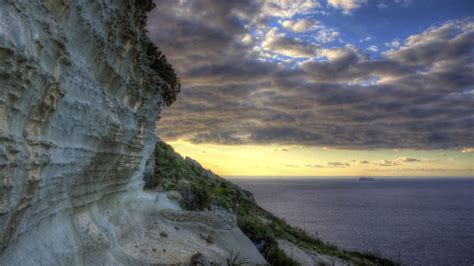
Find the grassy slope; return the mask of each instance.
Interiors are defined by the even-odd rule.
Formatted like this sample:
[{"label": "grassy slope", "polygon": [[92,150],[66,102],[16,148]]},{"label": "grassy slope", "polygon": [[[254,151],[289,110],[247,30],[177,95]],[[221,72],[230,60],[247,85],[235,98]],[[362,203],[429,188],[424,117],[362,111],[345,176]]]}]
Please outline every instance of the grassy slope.
[{"label": "grassy slope", "polygon": [[163,142],[158,142],[155,151],[155,161],[156,165],[154,174],[146,181],[145,189],[178,190],[184,197],[182,204],[185,209],[203,209],[213,205],[219,206],[230,210],[237,215],[239,227],[254,243],[264,240],[266,244],[261,253],[271,265],[299,265],[294,261],[285,255],[278,247],[276,239],[285,239],[303,248],[325,254],[342,258],[357,265],[396,265],[396,263],[372,254],[346,251],[340,249],[336,246],[325,243],[318,239],[310,236],[301,229],[290,226],[284,221],[258,206],[255,202],[251,193],[242,189],[228,181],[204,169],[190,159],[186,160],[174,151],[172,147]]}]

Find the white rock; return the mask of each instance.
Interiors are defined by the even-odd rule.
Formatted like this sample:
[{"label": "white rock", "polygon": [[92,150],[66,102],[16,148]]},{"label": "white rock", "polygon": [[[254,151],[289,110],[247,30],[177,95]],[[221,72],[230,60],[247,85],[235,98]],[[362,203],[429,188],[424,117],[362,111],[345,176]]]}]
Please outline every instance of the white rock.
[{"label": "white rock", "polygon": [[[127,6],[130,1],[71,1],[55,0],[45,1],[5,0],[0,3],[0,238],[0,265],[83,264],[82,254],[114,246],[108,227],[98,222],[91,209],[107,196],[123,192],[131,188],[141,187],[144,164],[151,153],[156,142],[155,123],[159,115],[161,99],[158,88],[164,82],[150,69],[146,53],[147,44],[144,29],[137,25],[145,19],[145,11],[133,5]],[[111,253],[108,262],[114,261]]]}]

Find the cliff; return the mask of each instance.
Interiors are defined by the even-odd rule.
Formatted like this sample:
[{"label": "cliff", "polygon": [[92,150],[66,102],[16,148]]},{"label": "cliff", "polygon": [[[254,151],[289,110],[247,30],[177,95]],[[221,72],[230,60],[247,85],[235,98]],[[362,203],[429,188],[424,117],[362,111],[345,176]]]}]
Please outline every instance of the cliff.
[{"label": "cliff", "polygon": [[106,232],[92,216],[92,206],[107,197],[141,186],[143,169],[156,141],[154,131],[162,100],[161,91],[166,84],[150,66],[154,55],[149,53],[151,45],[145,33],[146,12],[151,8],[151,1],[69,1],[59,0],[41,1],[8,0],[0,2],[0,251],[0,265],[77,264],[85,263],[88,253],[110,247],[114,232]]}]

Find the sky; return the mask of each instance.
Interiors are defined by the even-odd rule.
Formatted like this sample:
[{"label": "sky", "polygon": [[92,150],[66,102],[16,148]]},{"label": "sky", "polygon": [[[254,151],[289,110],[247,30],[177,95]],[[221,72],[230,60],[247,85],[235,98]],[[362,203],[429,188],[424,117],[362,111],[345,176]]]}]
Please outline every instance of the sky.
[{"label": "sky", "polygon": [[148,27],[150,38],[166,55],[180,76],[182,89],[177,102],[163,110],[157,131],[158,135],[184,156],[190,156],[215,172],[227,176],[474,176],[474,37],[474,0],[244,0],[234,1],[212,0],[156,0],[157,7],[149,14]]}]

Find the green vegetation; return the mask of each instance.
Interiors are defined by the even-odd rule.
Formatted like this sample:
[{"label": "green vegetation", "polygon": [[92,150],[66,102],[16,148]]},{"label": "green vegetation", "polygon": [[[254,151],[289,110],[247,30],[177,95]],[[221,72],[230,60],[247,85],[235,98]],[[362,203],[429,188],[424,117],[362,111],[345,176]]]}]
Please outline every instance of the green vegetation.
[{"label": "green vegetation", "polygon": [[226,258],[226,265],[229,266],[238,266],[246,264],[247,262],[241,258],[239,253],[234,253],[232,251],[228,258]]},{"label": "green vegetation", "polygon": [[278,246],[276,239],[276,235],[272,232],[272,228],[261,221],[260,218],[248,214],[244,216],[238,216],[238,224],[241,229],[254,243],[257,241],[266,241],[262,251],[261,252],[269,264],[273,265],[282,265],[280,266],[289,265],[300,265],[285,254]]},{"label": "green vegetation", "polygon": [[183,188],[179,191],[183,198],[181,202],[184,208],[190,210],[202,210],[208,208],[210,204],[210,200],[209,191],[205,190],[203,186],[198,184],[192,184]]},{"label": "green vegetation", "polygon": [[140,7],[143,8],[144,11],[148,12],[155,8],[156,6],[153,0],[135,0],[135,4]]},{"label": "green vegetation", "polygon": [[[172,65],[168,61],[165,55],[156,47],[154,43],[150,41],[147,36],[145,48],[147,56],[150,61],[150,68],[157,72],[159,77],[165,81],[165,84],[164,84],[158,88],[163,99],[162,104],[168,106],[175,102],[178,95],[181,89],[180,79],[178,77]],[[130,4],[139,9],[145,12],[138,22],[140,28],[145,28],[146,22],[147,17],[146,12],[149,12],[157,6],[153,0],[131,0]]]},{"label": "green vegetation", "polygon": [[172,65],[168,61],[165,55],[154,45],[149,46],[148,54],[152,59],[151,68],[155,70],[158,74],[166,83],[166,84],[161,87],[161,93],[163,100],[163,105],[170,106],[175,100],[180,91],[181,87],[180,81]]},{"label": "green vegetation", "polygon": [[251,193],[242,189],[228,181],[199,166],[196,162],[188,158],[184,159],[174,151],[172,147],[161,141],[155,148],[155,161],[156,165],[154,175],[146,182],[145,189],[159,188],[166,191],[171,190],[179,191],[183,199],[181,203],[184,208],[191,210],[201,210],[213,205],[228,209],[236,214],[239,227],[254,243],[258,245],[261,253],[271,265],[299,265],[289,257],[278,247],[277,239],[284,239],[304,249],[317,251],[322,254],[338,257],[351,262],[356,265],[398,265],[391,261],[373,254],[347,251],[340,249],[336,246],[326,243],[315,237],[312,237],[303,230],[289,225],[283,220],[258,206],[255,202]]},{"label": "green vegetation", "polygon": [[[181,89],[180,81],[172,65],[168,61],[165,55],[149,40],[147,40],[147,44],[145,47],[147,55],[150,61],[150,68],[154,70],[158,75],[161,79],[162,78],[166,83],[159,87],[160,92],[163,99],[162,105],[170,106],[175,101]],[[149,12],[157,6],[153,0],[134,0],[130,3],[145,12]],[[147,17],[145,13],[138,23],[143,29],[146,24],[146,19]]]}]

